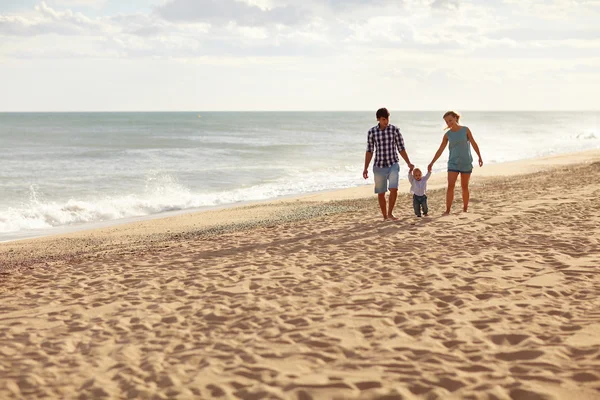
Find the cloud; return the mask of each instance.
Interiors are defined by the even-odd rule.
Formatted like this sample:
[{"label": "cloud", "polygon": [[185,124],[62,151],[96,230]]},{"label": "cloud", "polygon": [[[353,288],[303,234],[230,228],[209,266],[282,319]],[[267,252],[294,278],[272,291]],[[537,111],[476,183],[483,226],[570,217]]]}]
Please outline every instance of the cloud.
[{"label": "cloud", "polygon": [[431,3],[431,7],[434,9],[447,10],[458,9],[460,6],[459,0],[435,0]]},{"label": "cloud", "polygon": [[156,14],[169,21],[174,21],[220,23],[234,22],[241,26],[261,26],[273,24],[294,25],[307,21],[308,14],[307,10],[292,5],[288,5],[266,9],[253,4],[235,0],[172,0],[163,5],[156,7]]},{"label": "cloud", "polygon": [[[546,56],[551,50],[557,58],[562,54],[579,57],[585,51],[597,55],[599,30],[591,25],[575,28],[566,23],[559,28],[545,20],[531,17],[516,18],[500,9],[467,0],[429,0],[305,0],[297,7],[292,0],[280,0],[270,3],[266,0],[170,0],[151,12],[91,18],[84,14],[50,7],[42,1],[33,12],[0,16],[0,36],[12,36],[20,39],[6,40],[0,51],[0,56],[26,58],[44,57],[69,58],[158,58],[185,59],[215,57],[272,57],[296,57],[300,59],[324,60],[343,56],[363,58],[368,51],[375,51],[374,59],[382,59],[391,49],[413,53],[435,53],[441,56],[458,53],[465,57],[521,58]],[[451,10],[451,18],[445,10]]]},{"label": "cloud", "polygon": [[95,8],[99,8],[106,4],[108,0],[54,0],[54,4],[62,6],[83,6]]},{"label": "cloud", "polygon": [[[304,0],[300,2],[296,0],[281,0],[273,1],[268,4],[251,0],[169,0],[164,4],[155,8],[155,12],[164,19],[171,21],[177,21],[217,23],[233,22],[241,26],[262,26],[273,25],[296,26],[310,23],[316,20],[326,20],[333,25],[348,18],[353,20],[360,19],[365,20],[371,17],[384,16],[402,9],[405,1],[420,2],[421,0]],[[456,0],[444,0],[452,2]]]},{"label": "cloud", "polygon": [[38,12],[34,17],[25,17],[16,15],[0,16],[0,34],[19,36],[30,36],[50,34],[69,35],[80,35],[88,32],[101,30],[101,25],[91,19],[80,13],[74,13],[69,10],[62,12],[58,12],[51,8],[50,9],[44,1],[34,8]]},{"label": "cloud", "polygon": [[[162,34],[177,34],[181,32],[180,28],[167,22],[150,16],[146,14],[132,14],[128,15],[120,15],[107,18],[102,21],[110,27],[112,31],[118,34],[132,35],[144,37],[155,37]],[[198,25],[195,29],[204,32],[206,31],[205,27]]]},{"label": "cloud", "polygon": [[503,0],[505,4],[519,11],[519,16],[530,16],[538,19],[555,20],[553,21],[564,20],[567,18],[577,16],[587,18],[594,18],[597,25],[597,19],[600,14],[600,0],[531,0],[527,1],[515,0]]},{"label": "cloud", "polygon": [[326,2],[327,6],[334,10],[347,9],[354,9],[358,7],[377,7],[400,6],[403,4],[403,1],[393,0],[327,0]]},{"label": "cloud", "polygon": [[508,38],[521,41],[521,42],[534,41],[545,41],[554,42],[560,40],[576,39],[589,40],[598,39],[600,36],[600,29],[585,29],[561,27],[557,26],[550,29],[546,27],[537,28],[523,27],[517,27],[510,29],[502,29],[489,33],[488,37],[497,39]]}]

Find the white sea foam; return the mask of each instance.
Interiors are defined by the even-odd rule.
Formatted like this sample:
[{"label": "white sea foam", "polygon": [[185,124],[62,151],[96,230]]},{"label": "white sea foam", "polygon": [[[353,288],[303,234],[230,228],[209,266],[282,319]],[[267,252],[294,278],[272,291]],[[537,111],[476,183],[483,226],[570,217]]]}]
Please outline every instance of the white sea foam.
[{"label": "white sea foam", "polygon": [[165,212],[277,198],[282,196],[349,187],[363,183],[355,167],[342,167],[327,171],[315,172],[309,175],[300,171],[295,175],[267,183],[224,191],[216,191],[208,193],[194,193],[170,175],[153,176],[148,178],[145,190],[141,193],[135,193],[119,196],[106,196],[90,199],[70,199],[64,202],[46,201],[36,191],[35,187],[30,187],[30,200],[26,203],[0,212],[0,233],[18,232],[24,230],[40,230],[69,225],[115,220],[126,218],[151,215]]},{"label": "white sea foam", "polygon": [[190,207],[191,201],[190,191],[175,182],[149,187],[144,193],[119,196],[106,196],[95,199],[70,199],[64,202],[52,201],[46,201],[40,198],[33,187],[30,201],[17,207],[10,207],[6,210],[0,212],[0,232],[4,233],[25,230],[36,230],[74,224],[112,220],[136,216],[147,215]]},{"label": "white sea foam", "polygon": [[576,139],[585,140],[598,140],[598,137],[597,137],[595,132],[583,132],[585,133],[580,133],[576,135]]}]

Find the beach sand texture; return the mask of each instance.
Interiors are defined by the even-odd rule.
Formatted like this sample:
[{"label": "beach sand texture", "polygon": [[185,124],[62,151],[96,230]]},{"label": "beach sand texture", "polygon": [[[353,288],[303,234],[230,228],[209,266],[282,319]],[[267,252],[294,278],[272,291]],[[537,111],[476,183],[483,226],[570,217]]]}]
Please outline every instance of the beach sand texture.
[{"label": "beach sand texture", "polygon": [[118,398],[367,399],[600,399],[600,153],[592,161],[514,177],[473,177],[471,212],[461,213],[459,189],[452,216],[438,217],[444,209],[445,190],[430,191],[431,218],[414,218],[409,194],[403,192],[398,201],[399,222],[380,222],[375,197],[325,202],[302,200],[212,212],[213,222],[198,228],[193,217],[180,216],[168,223],[158,221],[162,233],[145,233],[128,226],[0,245],[0,262],[4,265],[0,291],[0,398]]}]

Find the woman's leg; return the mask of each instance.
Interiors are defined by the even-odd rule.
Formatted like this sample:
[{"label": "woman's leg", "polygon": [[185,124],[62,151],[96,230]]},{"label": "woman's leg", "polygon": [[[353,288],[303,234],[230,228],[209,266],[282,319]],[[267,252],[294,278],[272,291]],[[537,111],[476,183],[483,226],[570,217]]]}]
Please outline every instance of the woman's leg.
[{"label": "woman's leg", "polygon": [[450,212],[453,200],[454,200],[454,190],[455,184],[459,174],[458,172],[453,172],[449,171],[448,174],[448,183],[446,201],[446,212],[443,214],[447,216]]},{"label": "woman's leg", "polygon": [[467,213],[470,195],[469,190],[469,181],[471,174],[469,173],[462,173],[461,176],[461,186],[462,190],[463,206],[463,211]]}]

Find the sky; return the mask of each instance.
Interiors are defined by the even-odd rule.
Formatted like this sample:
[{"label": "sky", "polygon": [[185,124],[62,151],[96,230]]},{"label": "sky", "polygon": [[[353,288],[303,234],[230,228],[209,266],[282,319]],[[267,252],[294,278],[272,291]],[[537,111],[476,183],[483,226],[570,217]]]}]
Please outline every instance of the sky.
[{"label": "sky", "polygon": [[600,0],[124,0],[0,0],[0,111],[125,111],[300,110],[373,110],[385,106],[392,110],[600,110]]}]

